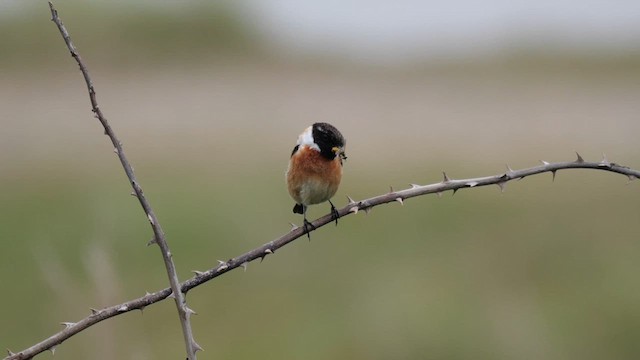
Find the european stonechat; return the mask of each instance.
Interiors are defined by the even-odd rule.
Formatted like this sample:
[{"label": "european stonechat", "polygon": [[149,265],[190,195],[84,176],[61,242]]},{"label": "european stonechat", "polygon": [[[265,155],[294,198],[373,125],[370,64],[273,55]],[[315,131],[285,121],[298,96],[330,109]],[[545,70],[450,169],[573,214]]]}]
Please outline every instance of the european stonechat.
[{"label": "european stonechat", "polygon": [[333,218],[338,221],[338,212],[330,200],[335,194],[341,181],[343,162],[346,158],[345,151],[345,140],[341,133],[333,126],[327,123],[315,123],[303,131],[299,136],[296,145],[292,151],[286,175],[287,184],[289,193],[296,203],[293,209],[294,213],[303,214],[304,222],[304,229],[310,239],[309,232],[313,226],[307,221],[306,212],[308,206],[329,201]]}]

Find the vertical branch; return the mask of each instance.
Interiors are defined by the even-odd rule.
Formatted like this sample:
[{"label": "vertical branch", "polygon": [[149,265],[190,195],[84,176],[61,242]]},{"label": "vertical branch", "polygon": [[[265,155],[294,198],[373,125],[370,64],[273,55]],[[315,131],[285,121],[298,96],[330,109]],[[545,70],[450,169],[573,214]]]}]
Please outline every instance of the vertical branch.
[{"label": "vertical branch", "polygon": [[53,22],[56,24],[72,56],[77,62],[85,80],[94,116],[98,119],[104,128],[105,135],[109,137],[114,147],[114,151],[118,156],[124,170],[153,230],[154,237],[151,243],[157,244],[161,250],[169,280],[181,322],[188,360],[196,360],[195,352],[202,349],[194,340],[190,321],[190,317],[194,312],[187,307],[185,297],[180,288],[180,284],[170,250],[163,231],[157,218],[148,201],[145,197],[142,188],[136,178],[132,168],[124,153],[121,143],[104,116],[96,100],[96,93],[87,68],[72,42],[69,34],[58,15],[57,11],[51,2],[49,2]]}]

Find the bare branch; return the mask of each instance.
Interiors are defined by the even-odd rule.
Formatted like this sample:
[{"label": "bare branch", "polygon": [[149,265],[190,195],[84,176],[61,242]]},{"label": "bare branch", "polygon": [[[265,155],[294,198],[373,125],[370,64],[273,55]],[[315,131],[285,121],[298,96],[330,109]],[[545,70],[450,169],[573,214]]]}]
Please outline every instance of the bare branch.
[{"label": "bare branch", "polygon": [[[640,179],[640,171],[605,160],[598,162],[587,162],[582,159],[570,162],[550,163],[542,160],[542,165],[520,170],[514,170],[508,167],[507,172],[493,176],[456,180],[446,176],[444,181],[427,185],[410,184],[410,188],[398,191],[389,191],[384,194],[360,201],[355,201],[348,196],[349,203],[344,207],[338,210],[339,217],[355,214],[359,210],[368,210],[376,206],[389,203],[399,202],[403,204],[404,200],[414,197],[430,194],[440,194],[445,191],[479,187],[491,185],[499,185],[503,190],[506,183],[513,180],[519,180],[532,175],[568,169],[586,169],[601,170],[625,175],[631,180]],[[56,334],[29,348],[17,353],[11,353],[5,360],[29,359],[36,355],[61,343],[76,334],[101,321],[133,310],[140,309],[163,300],[172,294],[172,290],[167,288],[151,294],[147,294],[140,298],[99,310],[92,309],[90,315],[76,323],[72,323]],[[218,260],[218,265],[206,271],[192,271],[196,274],[190,279],[180,284],[182,292],[186,293],[190,290],[238,267],[246,268],[248,263],[257,259],[263,260],[266,256],[274,254],[276,250],[305,235],[304,227],[293,227],[289,232],[276,239],[243,254],[225,261]],[[316,230],[333,221],[332,214],[330,213],[314,221],[310,228]]]},{"label": "bare branch", "polygon": [[[180,286],[178,277],[164,233],[156,216],[144,194],[141,186],[136,178],[132,167],[127,159],[121,143],[99,107],[96,98],[96,93],[87,68],[75,47],[53,4],[49,2],[53,22],[56,24],[72,56],[78,64],[86,83],[93,112],[104,128],[104,132],[110,139],[114,147],[114,151],[118,156],[133,189],[149,221],[153,231],[155,243],[159,245],[163,258],[171,287],[175,295],[175,301],[182,327],[188,360],[196,360],[195,353],[199,347],[194,340],[185,298],[183,293],[179,291]],[[66,330],[72,327],[68,326]]]},{"label": "bare branch", "polygon": [[57,345],[76,334],[101,321],[132,310],[142,309],[148,305],[158,302],[168,297],[172,292],[169,287],[163,290],[152,294],[148,294],[140,298],[121,304],[98,310],[91,308],[91,314],[85,318],[75,323],[69,322],[63,322],[64,329],[43,341],[25,350],[12,354],[4,359],[30,359],[38,354],[53,348]]}]

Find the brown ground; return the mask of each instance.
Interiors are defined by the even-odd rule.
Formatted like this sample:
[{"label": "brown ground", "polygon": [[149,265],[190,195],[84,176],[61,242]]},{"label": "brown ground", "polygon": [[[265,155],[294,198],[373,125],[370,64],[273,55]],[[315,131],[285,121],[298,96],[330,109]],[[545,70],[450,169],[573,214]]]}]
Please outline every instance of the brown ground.
[{"label": "brown ground", "polygon": [[[637,157],[636,143],[640,128],[640,74],[636,71],[617,71],[611,68],[573,69],[568,67],[528,70],[502,69],[498,66],[397,71],[385,69],[330,69],[326,67],[242,64],[189,69],[172,68],[145,70],[91,68],[101,107],[126,145],[151,158],[198,162],[232,156],[237,161],[248,161],[249,150],[258,148],[263,161],[285,159],[298,133],[311,122],[326,121],[337,125],[347,138],[350,159],[392,162],[453,159],[467,163],[513,163],[518,167],[542,159],[555,160],[568,159],[576,149],[587,158],[599,159],[604,151],[611,158],[621,162]],[[27,160],[60,161],[67,155],[81,157],[105,153],[98,123],[91,117],[88,100],[80,74],[73,64],[63,68],[40,70],[35,75],[21,72],[0,76],[0,166],[14,168]]]}]

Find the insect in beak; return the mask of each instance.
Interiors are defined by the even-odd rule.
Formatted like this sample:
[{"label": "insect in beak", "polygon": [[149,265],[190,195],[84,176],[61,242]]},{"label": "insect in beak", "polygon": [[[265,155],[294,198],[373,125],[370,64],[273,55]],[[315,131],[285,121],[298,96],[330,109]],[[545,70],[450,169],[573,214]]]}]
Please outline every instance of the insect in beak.
[{"label": "insect in beak", "polygon": [[347,158],[347,157],[345,153],[343,148],[339,147],[334,147],[333,146],[332,151],[343,160],[346,160]]}]

